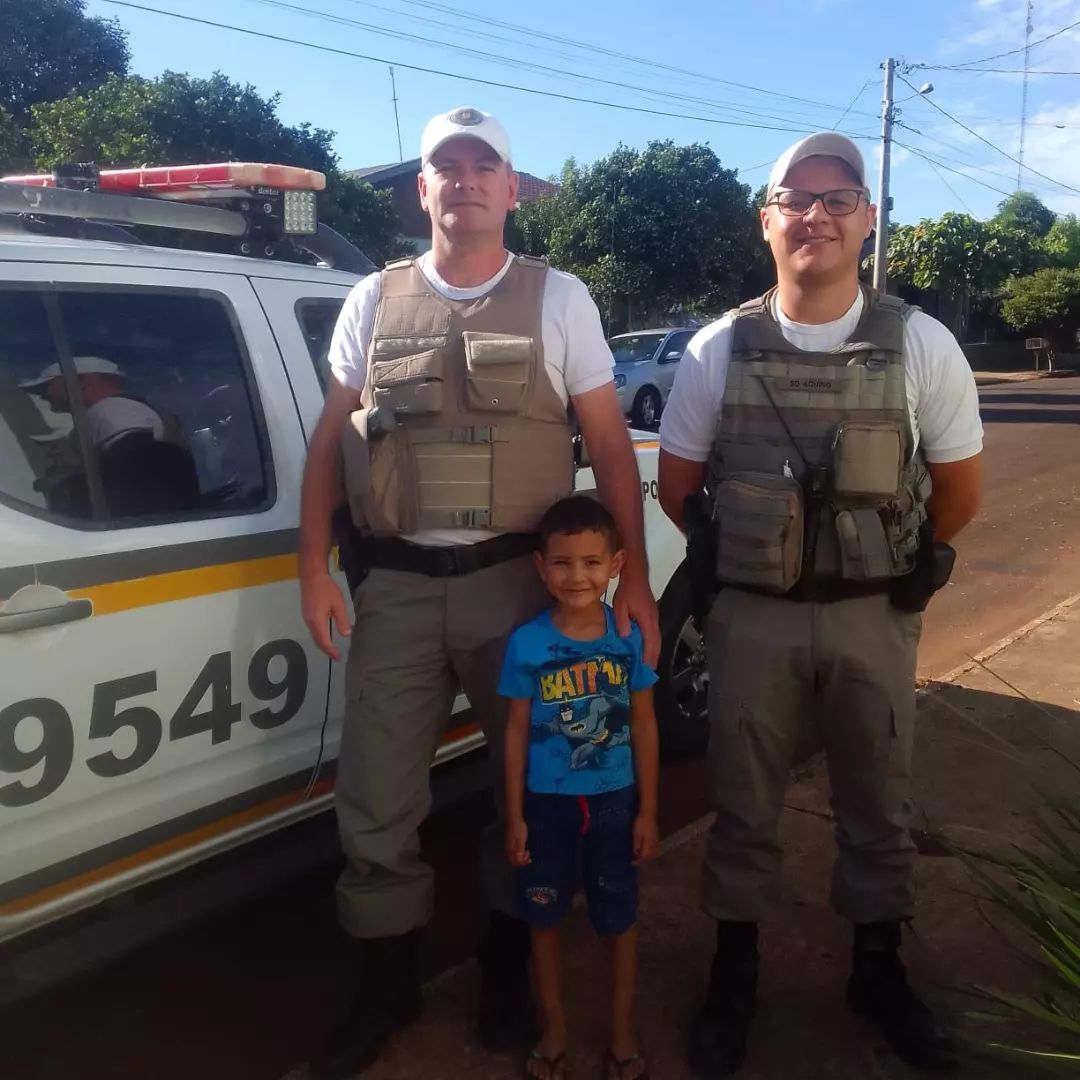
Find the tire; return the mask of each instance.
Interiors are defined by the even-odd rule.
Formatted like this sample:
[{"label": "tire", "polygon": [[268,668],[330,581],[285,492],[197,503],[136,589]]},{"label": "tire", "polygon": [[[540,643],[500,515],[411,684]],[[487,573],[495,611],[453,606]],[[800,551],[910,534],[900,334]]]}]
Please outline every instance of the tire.
[{"label": "tire", "polygon": [[688,568],[683,563],[672,577],[659,605],[660,626],[662,638],[655,697],[661,756],[665,760],[702,755],[707,747],[709,732],[707,708],[708,677],[703,636],[699,634],[692,620],[692,593]]},{"label": "tire", "polygon": [[662,405],[659,393],[654,387],[646,386],[641,389],[636,396],[632,408],[632,421],[635,427],[642,429],[649,430],[658,422]]}]

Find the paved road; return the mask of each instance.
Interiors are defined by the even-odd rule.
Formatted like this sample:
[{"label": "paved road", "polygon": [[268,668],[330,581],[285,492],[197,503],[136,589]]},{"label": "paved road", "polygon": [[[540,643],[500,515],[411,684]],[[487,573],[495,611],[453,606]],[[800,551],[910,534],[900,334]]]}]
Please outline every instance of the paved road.
[{"label": "paved road", "polygon": [[934,599],[926,615],[920,658],[920,674],[925,677],[941,676],[1080,589],[1080,377],[985,387],[980,394],[985,432],[985,498],[983,510],[958,540],[959,562],[954,581]]},{"label": "paved road", "polygon": [[[334,926],[332,887],[336,865],[327,866],[139,950],[121,961],[0,1016],[4,1080],[145,1080],[275,1080],[304,1060],[331,1023],[336,1002],[344,999],[350,979],[350,958],[341,950]],[[983,512],[962,539],[960,572],[927,614],[921,670],[924,676],[942,675],[1080,588],[1080,378],[986,388],[981,394],[986,432],[987,496]],[[436,868],[440,907],[427,944],[429,974],[467,957],[478,931],[477,836],[492,812],[487,796],[453,800],[453,812],[437,813],[425,830],[424,845]],[[663,827],[667,833],[698,816],[705,808],[703,767],[698,762],[667,765],[662,778]],[[330,824],[323,819],[294,830],[293,843],[327,846]],[[475,765],[460,765],[441,782],[444,789],[475,788],[482,773]],[[279,860],[281,839],[273,839],[257,851],[262,862]]]}]

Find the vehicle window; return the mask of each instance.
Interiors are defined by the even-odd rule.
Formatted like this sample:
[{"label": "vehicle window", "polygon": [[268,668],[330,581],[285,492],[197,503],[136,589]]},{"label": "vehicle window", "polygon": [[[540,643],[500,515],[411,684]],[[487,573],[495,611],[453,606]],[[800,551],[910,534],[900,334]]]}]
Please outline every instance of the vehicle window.
[{"label": "vehicle window", "polygon": [[681,354],[684,352],[686,347],[696,332],[697,331],[684,331],[672,335],[664,347],[664,355],[677,351]]},{"label": "vehicle window", "polygon": [[331,340],[338,316],[345,300],[343,298],[332,298],[302,299],[296,303],[296,316],[298,320],[321,386],[325,392],[329,384],[330,372],[328,357]]},{"label": "vehicle window", "polygon": [[618,336],[609,340],[608,344],[611,349],[616,364],[635,362],[650,359],[664,336],[663,334],[628,334]]},{"label": "vehicle window", "polygon": [[[46,292],[0,288],[0,445],[12,453],[0,451],[0,494],[49,516],[119,526],[249,511],[264,507],[271,497],[272,475],[262,426],[251,399],[246,363],[228,307],[221,298],[185,290],[60,290],[53,294],[57,321],[68,347],[59,349],[46,314]],[[73,403],[67,394],[74,380],[79,398]]]}]

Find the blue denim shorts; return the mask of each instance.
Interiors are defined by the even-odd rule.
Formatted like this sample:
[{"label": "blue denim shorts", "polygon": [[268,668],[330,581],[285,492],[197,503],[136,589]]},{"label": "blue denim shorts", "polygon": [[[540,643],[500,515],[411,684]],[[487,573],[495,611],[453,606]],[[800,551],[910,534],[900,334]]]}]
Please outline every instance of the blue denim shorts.
[{"label": "blue denim shorts", "polygon": [[619,935],[636,923],[638,900],[637,868],[633,864],[633,825],[638,808],[637,789],[632,785],[618,790],[590,796],[525,793],[524,814],[528,830],[527,845],[532,863],[517,870],[517,898],[522,919],[535,928],[552,928],[565,918],[578,887],[585,887],[590,921],[599,935]]}]

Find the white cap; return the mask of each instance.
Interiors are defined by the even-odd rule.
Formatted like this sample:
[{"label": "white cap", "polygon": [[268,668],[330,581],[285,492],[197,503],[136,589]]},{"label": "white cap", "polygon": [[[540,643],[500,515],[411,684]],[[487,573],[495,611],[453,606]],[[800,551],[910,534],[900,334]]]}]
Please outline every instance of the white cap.
[{"label": "white cap", "polygon": [[857,175],[862,188],[867,188],[865,163],[858,147],[850,138],[835,132],[820,132],[811,135],[792,145],[778,158],[769,175],[766,200],[772,197],[775,188],[782,186],[790,170],[801,161],[812,156],[827,156],[839,158],[851,167]]},{"label": "white cap", "polygon": [[[78,375],[99,374],[113,375],[119,377],[123,377],[123,372],[115,363],[104,358],[93,356],[74,357],[74,366]],[[62,377],[62,371],[59,363],[55,363],[43,369],[36,378],[23,381],[19,383],[20,388],[29,389],[40,387],[54,379]]]},{"label": "white cap", "polygon": [[504,161],[509,162],[511,157],[509,136],[501,123],[490,114],[471,107],[460,107],[434,117],[426,125],[421,137],[421,154],[422,164],[426,164],[434,152],[450,139],[461,136],[477,138],[486,144]]}]

